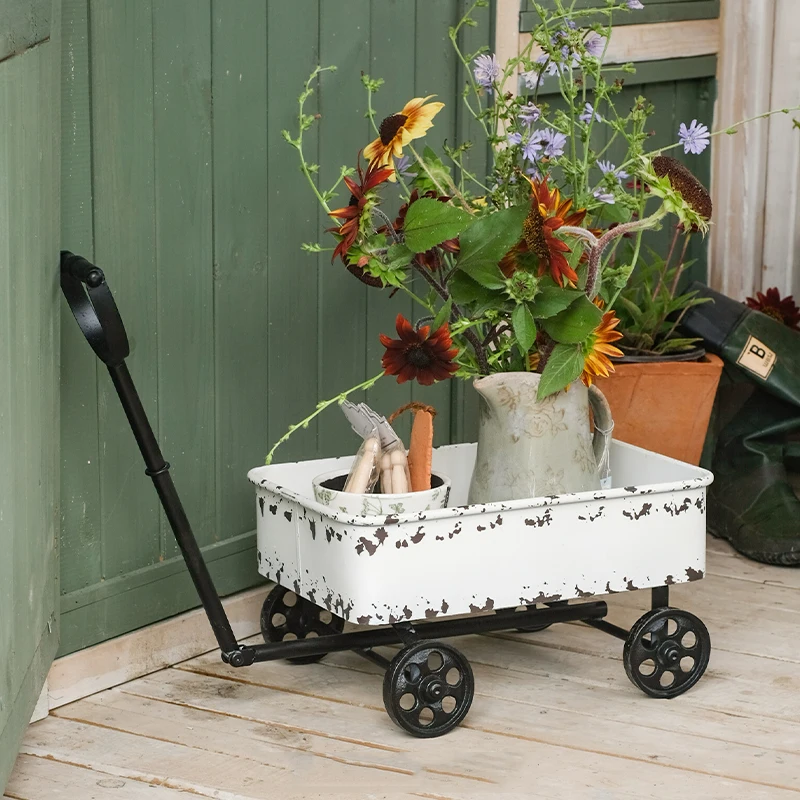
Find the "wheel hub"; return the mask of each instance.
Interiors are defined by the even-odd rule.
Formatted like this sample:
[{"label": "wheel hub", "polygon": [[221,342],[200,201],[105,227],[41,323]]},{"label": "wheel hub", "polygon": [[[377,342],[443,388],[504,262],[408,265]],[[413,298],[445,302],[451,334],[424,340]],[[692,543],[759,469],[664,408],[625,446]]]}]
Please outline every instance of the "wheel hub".
[{"label": "wheel hub", "polygon": [[681,655],[680,650],[676,643],[671,640],[669,640],[660,647],[658,655],[660,662],[666,667],[670,667],[676,665],[680,660]]},{"label": "wheel hub", "polygon": [[420,683],[420,696],[425,702],[432,703],[438,702],[446,695],[446,685],[441,679],[435,676],[429,676]]}]

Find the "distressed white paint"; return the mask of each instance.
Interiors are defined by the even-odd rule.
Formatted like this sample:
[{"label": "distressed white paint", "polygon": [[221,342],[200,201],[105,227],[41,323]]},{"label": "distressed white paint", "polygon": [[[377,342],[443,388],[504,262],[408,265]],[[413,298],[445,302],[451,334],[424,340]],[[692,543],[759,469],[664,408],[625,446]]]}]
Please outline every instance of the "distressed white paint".
[{"label": "distressed white paint", "polygon": [[320,505],[310,498],[313,476],[339,468],[346,473],[353,458],[329,459],[260,467],[247,475],[256,487],[259,572],[350,621],[366,624],[457,614],[610,593],[696,579],[705,571],[705,491],[712,478],[710,472],[616,441],[612,446],[613,489],[491,504],[464,505],[475,459],[476,445],[454,445],[434,450],[433,469],[452,478],[451,508],[389,517],[353,517]]}]

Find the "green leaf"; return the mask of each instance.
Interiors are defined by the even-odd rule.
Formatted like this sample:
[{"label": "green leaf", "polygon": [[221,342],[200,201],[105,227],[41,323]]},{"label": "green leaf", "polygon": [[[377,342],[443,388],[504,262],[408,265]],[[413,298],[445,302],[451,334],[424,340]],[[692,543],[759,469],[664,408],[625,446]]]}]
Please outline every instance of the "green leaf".
[{"label": "green leaf", "polygon": [[409,206],[405,220],[405,238],[406,244],[414,253],[422,253],[448,239],[458,236],[468,224],[471,218],[469,214],[449,204],[430,198],[421,198]]},{"label": "green leaf", "polygon": [[469,271],[464,271],[472,279],[485,288],[496,290],[505,288],[506,284],[506,280],[496,263],[488,262],[472,263]]},{"label": "green leaf", "polygon": [[554,285],[541,288],[534,298],[531,307],[531,312],[536,319],[545,319],[554,316],[564,310],[581,297],[586,294],[578,289],[561,288]]},{"label": "green leaf", "polygon": [[457,266],[473,277],[473,268],[487,264],[496,265],[502,258],[522,237],[522,226],[528,212],[528,206],[518,206],[499,211],[474,220],[463,232],[460,237],[460,249]]},{"label": "green leaf", "polygon": [[395,243],[390,246],[387,251],[387,268],[394,269],[402,268],[410,264],[415,254],[404,244],[400,243]]},{"label": "green leaf", "polygon": [[536,327],[535,322],[530,310],[524,302],[517,305],[512,314],[511,320],[514,332],[521,351],[524,353],[528,353],[536,338]]},{"label": "green leaf", "polygon": [[453,303],[453,298],[451,297],[440,309],[437,313],[431,325],[431,332],[435,332],[444,324],[449,321]]},{"label": "green leaf", "polygon": [[567,387],[581,375],[585,361],[581,346],[574,344],[556,344],[543,371],[538,387],[537,398],[540,400]]},{"label": "green leaf", "polygon": [[490,292],[464,273],[457,270],[449,280],[447,288],[456,303],[460,305],[467,305],[476,302],[484,302],[492,297]]},{"label": "green leaf", "polygon": [[576,344],[584,341],[599,324],[602,318],[602,311],[585,296],[578,299],[566,309],[555,316],[544,320],[543,326],[549,335],[558,342],[569,344]]}]

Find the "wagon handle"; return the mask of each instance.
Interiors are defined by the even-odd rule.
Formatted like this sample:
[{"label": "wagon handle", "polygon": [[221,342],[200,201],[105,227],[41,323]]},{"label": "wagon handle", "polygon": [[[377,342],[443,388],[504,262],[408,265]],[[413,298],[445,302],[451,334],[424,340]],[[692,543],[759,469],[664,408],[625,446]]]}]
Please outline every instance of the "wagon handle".
[{"label": "wagon handle", "polygon": [[78,255],[62,250],[60,276],[61,288],[80,328],[91,347],[107,367],[146,466],[145,472],[152,480],[222,653],[223,659],[235,667],[252,662],[248,648],[238,644],[169,472],[170,465],[165,461],[125,361],[130,351],[128,340],[122,320],[102,270]]},{"label": "wagon handle", "polygon": [[130,352],[127,335],[120,315],[102,270],[92,264],[82,257],[63,250],[61,256],[61,287],[76,321],[88,342],[98,357],[109,367],[121,364]]}]

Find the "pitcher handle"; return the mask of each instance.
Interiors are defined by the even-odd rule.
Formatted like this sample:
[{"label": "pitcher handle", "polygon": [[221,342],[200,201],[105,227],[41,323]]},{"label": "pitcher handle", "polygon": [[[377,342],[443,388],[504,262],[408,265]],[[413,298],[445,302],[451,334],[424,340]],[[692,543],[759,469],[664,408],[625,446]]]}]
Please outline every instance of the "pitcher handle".
[{"label": "pitcher handle", "polygon": [[600,479],[602,488],[610,488],[610,446],[614,427],[614,423],[610,406],[606,398],[596,385],[590,385],[588,396],[594,419],[593,449]]}]

